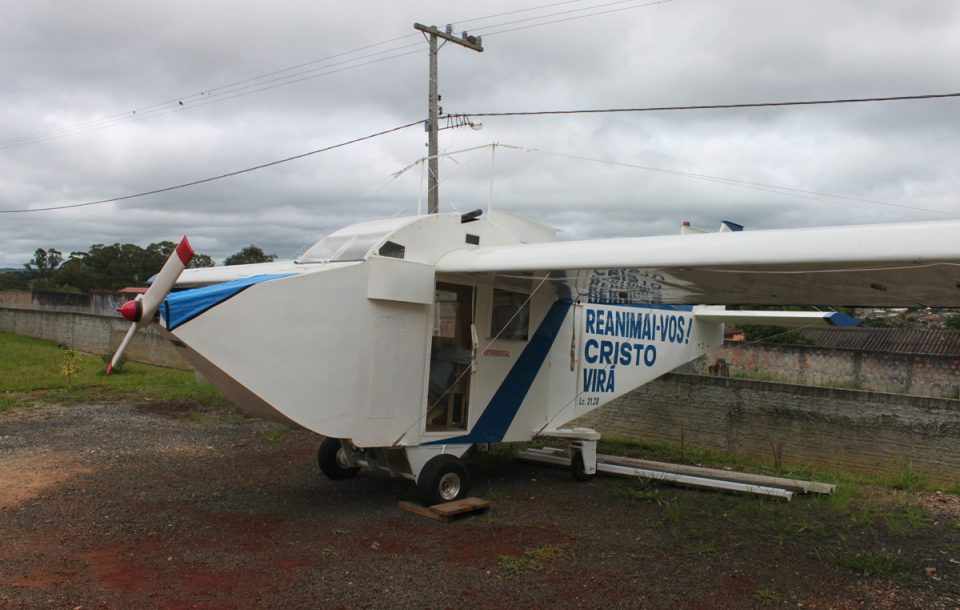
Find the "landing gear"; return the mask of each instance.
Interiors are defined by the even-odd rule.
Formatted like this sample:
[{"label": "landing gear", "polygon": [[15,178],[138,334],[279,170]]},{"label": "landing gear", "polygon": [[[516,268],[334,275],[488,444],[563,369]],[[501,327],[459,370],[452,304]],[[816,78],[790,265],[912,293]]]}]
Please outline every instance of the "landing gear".
[{"label": "landing gear", "polygon": [[596,462],[597,464],[596,450],[597,440],[590,440],[582,439],[571,442],[571,465],[573,477],[579,481],[588,481],[594,479],[597,473]]},{"label": "landing gear", "polygon": [[587,474],[584,462],[583,454],[579,451],[575,451],[571,464],[573,478],[579,481],[588,481],[593,479],[596,475],[596,473],[591,474]]},{"label": "landing gear", "polygon": [[359,472],[360,468],[351,464],[347,451],[340,439],[330,438],[325,438],[322,442],[318,451],[318,462],[320,470],[331,480],[340,480],[352,478]]},{"label": "landing gear", "polygon": [[441,454],[430,459],[424,466],[417,480],[418,491],[425,502],[430,505],[458,500],[467,496],[470,484],[469,474],[463,462],[455,456],[447,454]]}]

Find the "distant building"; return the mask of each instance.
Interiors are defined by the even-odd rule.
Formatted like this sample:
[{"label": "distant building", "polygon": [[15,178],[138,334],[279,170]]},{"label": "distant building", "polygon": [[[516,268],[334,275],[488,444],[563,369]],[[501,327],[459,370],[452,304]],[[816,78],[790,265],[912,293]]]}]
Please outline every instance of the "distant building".
[{"label": "distant building", "polygon": [[125,299],[123,300],[129,300],[134,298],[138,295],[146,293],[149,287],[125,287],[115,292],[119,295]]}]

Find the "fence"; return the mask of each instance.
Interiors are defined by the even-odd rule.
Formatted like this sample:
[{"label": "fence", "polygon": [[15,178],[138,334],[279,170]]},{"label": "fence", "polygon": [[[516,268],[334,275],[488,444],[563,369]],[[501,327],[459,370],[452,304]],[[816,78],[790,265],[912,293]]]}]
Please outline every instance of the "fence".
[{"label": "fence", "polygon": [[[113,353],[131,324],[121,317],[36,308],[0,306],[0,330],[37,338],[50,340],[77,350],[95,354],[108,354]],[[137,332],[127,349],[125,357],[129,359],[169,367],[189,369],[189,365],[182,359],[175,348],[156,325],[150,325]]]}]

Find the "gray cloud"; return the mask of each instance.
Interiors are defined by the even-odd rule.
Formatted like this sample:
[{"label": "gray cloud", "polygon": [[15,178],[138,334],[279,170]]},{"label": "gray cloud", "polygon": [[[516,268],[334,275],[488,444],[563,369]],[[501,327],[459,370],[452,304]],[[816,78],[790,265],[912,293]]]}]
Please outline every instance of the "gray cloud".
[{"label": "gray cloud", "polygon": [[[700,103],[935,92],[956,89],[954,61],[960,54],[960,7],[950,0],[904,3],[893,0],[787,3],[749,0],[733,3],[675,0],[669,4],[486,37],[483,55],[447,46],[440,61],[443,105],[448,112]],[[505,0],[457,6],[429,1],[364,3],[362,11],[336,2],[100,2],[68,11],[56,2],[12,3],[0,25],[0,68],[7,77],[0,95],[0,143],[47,134],[276,69],[407,33],[413,20],[431,23],[518,9]],[[483,119],[483,130],[444,130],[440,146],[452,150],[496,141],[591,157],[853,196],[960,214],[957,100],[771,110]],[[184,108],[156,113],[28,146],[0,148],[0,208],[9,209],[95,199],[163,186],[267,161],[420,118],[425,114],[426,58],[423,52],[217,103],[190,98]],[[221,182],[107,206],[50,213],[0,216],[0,267],[21,265],[36,247],[53,247],[68,251],[121,240],[144,244],[188,233],[199,250],[221,258],[252,242],[283,256],[295,255],[324,233],[357,220],[415,212],[421,187],[416,168],[392,181],[390,174],[425,152],[423,130],[416,129]],[[496,156],[494,205],[558,226],[565,238],[671,233],[683,218],[711,229],[726,217],[754,227],[803,226],[939,218],[937,214],[849,201],[792,196],[500,148]],[[464,210],[487,205],[491,173],[489,150],[442,162],[442,206]],[[528,16],[521,14],[464,25],[470,29]],[[418,41],[414,36],[358,55]]]}]

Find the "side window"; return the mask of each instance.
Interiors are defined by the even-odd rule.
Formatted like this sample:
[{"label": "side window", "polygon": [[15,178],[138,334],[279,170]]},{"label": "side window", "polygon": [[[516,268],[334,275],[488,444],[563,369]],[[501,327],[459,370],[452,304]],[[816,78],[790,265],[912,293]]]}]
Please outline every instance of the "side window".
[{"label": "side window", "polygon": [[390,241],[386,241],[379,250],[380,256],[402,259],[405,257],[405,248],[403,245]]},{"label": "side window", "polygon": [[508,291],[495,288],[493,292],[491,331],[491,337],[507,340],[527,340],[529,335],[529,303],[526,303],[528,295],[521,293]]},{"label": "side window", "polygon": [[457,292],[445,290],[437,290],[435,293],[435,305],[434,312],[435,314],[433,336],[446,339],[457,339],[457,321],[459,305]]}]

